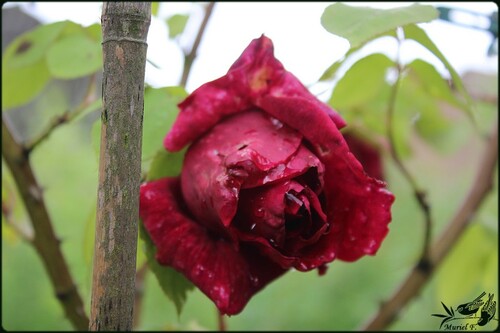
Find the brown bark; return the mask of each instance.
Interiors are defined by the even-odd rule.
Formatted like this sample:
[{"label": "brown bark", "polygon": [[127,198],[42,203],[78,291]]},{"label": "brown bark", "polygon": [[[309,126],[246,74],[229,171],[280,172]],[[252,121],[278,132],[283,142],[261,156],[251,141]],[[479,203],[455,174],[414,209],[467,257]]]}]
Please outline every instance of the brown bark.
[{"label": "brown bark", "polygon": [[147,46],[146,41],[151,15],[151,2],[104,2],[101,19],[103,40],[103,99],[98,195],[90,325],[89,330],[106,330],[111,331],[132,329],[136,265],[140,174],[141,170],[141,157],[144,81]]}]

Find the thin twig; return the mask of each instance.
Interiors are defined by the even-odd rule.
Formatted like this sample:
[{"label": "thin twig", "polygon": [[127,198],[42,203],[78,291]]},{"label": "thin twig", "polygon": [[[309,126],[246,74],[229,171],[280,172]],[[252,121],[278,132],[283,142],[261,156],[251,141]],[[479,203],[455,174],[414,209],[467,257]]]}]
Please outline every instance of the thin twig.
[{"label": "thin twig", "polygon": [[381,331],[390,325],[396,318],[399,312],[412,298],[416,296],[431,277],[433,272],[439,265],[456,243],[472,219],[473,219],[484,200],[493,187],[494,177],[498,159],[498,118],[488,139],[487,145],[481,160],[475,180],[465,199],[439,238],[433,244],[430,248],[429,253],[428,269],[424,270],[420,264],[415,265],[410,274],[390,299],[383,304],[376,315],[364,326],[364,330]]},{"label": "thin twig", "polygon": [[206,29],[206,27],[216,2],[210,2],[207,6],[205,10],[205,14],[197,35],[190,52],[184,56],[184,62],[183,71],[180,83],[180,85],[184,87],[186,86],[190,71],[195,58],[197,54],[197,50],[201,41],[203,35]]},{"label": "thin twig", "polygon": [[88,319],[84,310],[83,302],[78,292],[77,287],[72,278],[66,261],[60,247],[60,241],[55,234],[44,200],[42,190],[35,177],[28,156],[23,147],[15,138],[2,113],[2,154],[8,167],[11,172],[31,221],[34,233],[32,243],[42,260],[54,288],[57,298],[63,307],[67,317],[76,330],[86,330],[88,326]]},{"label": "thin twig", "polygon": [[398,53],[396,59],[397,78],[393,85],[389,99],[388,107],[386,117],[387,134],[389,145],[389,149],[391,157],[398,168],[411,186],[415,197],[424,215],[425,222],[424,227],[424,239],[421,256],[420,255],[419,265],[427,266],[429,245],[431,240],[432,219],[430,206],[427,201],[425,192],[419,188],[415,179],[411,174],[400,158],[395,146],[395,140],[393,130],[394,129],[393,122],[396,100],[402,75],[404,68],[399,61],[400,41],[398,38]]},{"label": "thin twig", "polygon": [[96,86],[96,75],[95,73],[89,77],[89,83],[84,97],[81,103],[73,110],[66,110],[63,114],[56,116],[50,121],[48,126],[37,136],[25,144],[25,152],[28,154],[34,150],[39,144],[49,137],[53,130],[61,125],[69,122],[74,119],[83,111],[96,100],[95,94]]}]

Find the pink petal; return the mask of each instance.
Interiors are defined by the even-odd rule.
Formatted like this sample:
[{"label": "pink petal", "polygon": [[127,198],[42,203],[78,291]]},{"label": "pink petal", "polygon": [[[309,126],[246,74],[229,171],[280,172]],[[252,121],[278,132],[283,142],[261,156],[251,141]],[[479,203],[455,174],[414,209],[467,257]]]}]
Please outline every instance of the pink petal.
[{"label": "pink petal", "polygon": [[239,313],[244,307],[252,296],[271,281],[286,271],[262,256],[252,249],[245,245],[239,247],[228,240],[219,236],[215,236],[195,221],[186,213],[184,203],[181,202],[180,183],[179,178],[165,178],[160,180],[142,184],[140,194],[140,216],[157,250],[156,258],[161,264],[170,266],[182,273],[215,303],[221,313],[231,315]]}]

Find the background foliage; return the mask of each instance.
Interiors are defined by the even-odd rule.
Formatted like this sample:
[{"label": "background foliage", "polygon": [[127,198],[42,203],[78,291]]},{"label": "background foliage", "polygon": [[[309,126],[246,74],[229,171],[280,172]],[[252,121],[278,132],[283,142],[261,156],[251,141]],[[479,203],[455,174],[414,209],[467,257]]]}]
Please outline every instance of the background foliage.
[{"label": "background foliage", "polygon": [[[227,328],[237,330],[352,330],[357,328],[371,316],[399,284],[419,258],[424,236],[424,221],[411,187],[390,158],[386,133],[386,113],[397,70],[402,68],[393,121],[396,149],[432,205],[432,235],[438,235],[456,211],[473,181],[484,146],[484,137],[498,120],[497,99],[497,77],[479,75],[459,76],[434,44],[416,24],[436,19],[438,14],[432,7],[416,5],[402,9],[355,11],[342,3],[328,8],[320,19],[325,29],[349,40],[351,48],[342,59],[334,61],[318,80],[332,85],[331,96],[328,101],[347,121],[351,130],[369,139],[380,147],[383,157],[388,188],[396,195],[390,231],[376,257],[366,257],[355,263],[332,262],[326,275],[319,277],[315,271],[307,273],[289,272],[256,295],[241,314],[227,319]],[[23,142],[34,142],[63,114],[70,121],[56,128],[30,154],[37,178],[43,187],[46,202],[73,276],[88,309],[90,305],[91,268],[97,184],[100,117],[99,81],[101,62],[99,25],[84,26],[68,21],[41,26],[16,38],[2,54],[2,112],[14,125]],[[484,291],[498,295],[498,175],[494,188],[464,234],[420,295],[403,310],[390,330],[436,330],[440,322],[430,314],[442,311],[441,301],[457,306]],[[65,318],[42,265],[32,246],[21,237],[31,228],[9,171],[2,162],[2,327],[8,330],[67,330],[72,328]],[[138,330],[187,329],[213,329],[217,327],[216,308],[196,287],[186,294],[187,298],[174,294],[175,305],[164,293],[156,276],[147,270],[144,277]],[[163,152],[162,139],[175,118],[177,105],[188,93],[180,86],[158,88],[146,87],[143,147],[143,171],[145,180],[177,174],[183,155]],[[418,58],[404,65],[384,54],[375,53],[356,59],[357,52],[376,38],[391,38],[396,49],[410,39],[419,43],[437,57],[448,70],[448,77],[443,77],[434,66]],[[168,18],[169,37],[174,39],[183,33],[189,16],[177,15]],[[138,251],[138,270],[146,262],[145,243],[141,239]],[[367,25],[354,28],[347,23],[371,19]],[[155,3],[152,14],[159,9]],[[176,311],[184,304],[182,312]]]}]

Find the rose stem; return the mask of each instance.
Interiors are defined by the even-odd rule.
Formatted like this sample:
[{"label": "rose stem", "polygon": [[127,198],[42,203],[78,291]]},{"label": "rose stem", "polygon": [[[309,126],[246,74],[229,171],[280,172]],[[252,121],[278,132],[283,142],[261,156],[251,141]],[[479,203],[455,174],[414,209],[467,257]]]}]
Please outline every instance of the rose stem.
[{"label": "rose stem", "polygon": [[392,87],[386,116],[386,128],[389,145],[389,149],[391,157],[412,188],[416,199],[425,217],[424,232],[424,239],[421,256],[420,255],[419,264],[424,270],[427,266],[428,262],[428,253],[431,236],[432,219],[430,206],[427,201],[425,191],[420,189],[414,177],[413,177],[400,158],[395,146],[395,142],[393,130],[393,115],[395,110],[396,98],[399,91],[399,87],[402,75],[405,69],[400,63],[400,58],[401,38],[400,34],[402,30],[398,28],[397,38],[398,44],[397,53],[395,63],[396,63],[397,77]]}]

